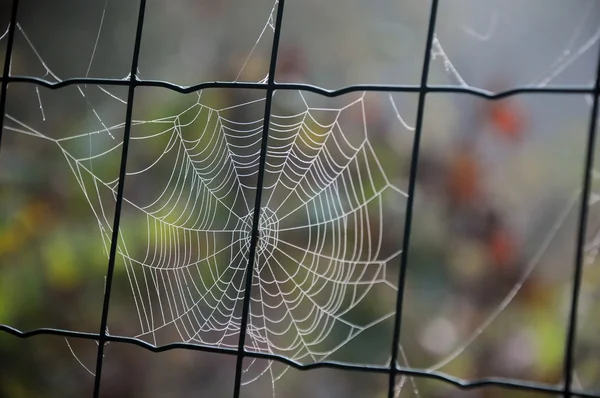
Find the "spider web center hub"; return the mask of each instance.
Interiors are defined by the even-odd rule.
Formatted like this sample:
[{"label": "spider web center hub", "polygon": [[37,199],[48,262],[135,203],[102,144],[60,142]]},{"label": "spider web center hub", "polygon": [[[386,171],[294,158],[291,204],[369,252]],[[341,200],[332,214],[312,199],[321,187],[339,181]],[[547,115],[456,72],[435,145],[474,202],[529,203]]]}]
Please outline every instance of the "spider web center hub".
[{"label": "spider web center hub", "polygon": [[[272,256],[277,244],[279,227],[279,220],[276,214],[270,209],[266,208],[262,208],[260,214],[258,225],[258,236],[256,245],[256,257],[267,262]],[[251,244],[253,212],[249,212],[244,219],[244,244],[243,246],[246,253],[249,249]]]}]

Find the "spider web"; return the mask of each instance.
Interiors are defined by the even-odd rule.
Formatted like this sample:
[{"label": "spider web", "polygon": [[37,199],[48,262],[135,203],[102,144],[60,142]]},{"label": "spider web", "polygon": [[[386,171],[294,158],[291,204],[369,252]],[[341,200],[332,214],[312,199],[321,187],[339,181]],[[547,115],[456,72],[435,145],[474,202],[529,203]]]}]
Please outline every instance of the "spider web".
[{"label": "spider web", "polygon": [[[312,363],[331,358],[361,333],[395,316],[393,311],[375,313],[371,319],[355,321],[348,315],[371,295],[394,296],[398,289],[387,268],[397,266],[402,247],[386,252],[383,248],[386,205],[404,206],[406,194],[395,177],[391,178],[380,162],[366,126],[364,95],[338,108],[311,107],[302,93],[296,93],[304,107],[298,112],[274,113],[270,120],[265,181],[247,332],[248,349],[282,355],[301,363]],[[162,330],[175,329],[180,341],[232,348],[237,348],[252,222],[263,123],[262,117],[244,116],[244,110],[264,107],[263,97],[225,107],[213,107],[198,92],[191,104],[174,115],[132,122],[132,147],[150,148],[153,155],[142,168],[127,170],[127,186],[139,187],[136,178],[151,179],[158,188],[144,195],[126,189],[124,200],[127,214],[137,213],[145,219],[145,250],[130,250],[128,230],[124,226],[117,249],[127,275],[141,331],[135,336],[160,345]],[[106,198],[115,201],[118,179],[94,166],[96,160],[120,155],[123,124],[108,125],[88,98],[87,90],[78,87],[80,95],[88,104],[103,129],[81,132],[57,140],[7,114],[6,130],[51,141],[60,148],[95,216],[108,254],[113,223],[106,213]],[[427,369],[434,371],[451,362],[469,347],[514,299],[571,211],[579,193],[568,204],[510,292],[471,335],[442,360]],[[532,85],[545,87],[600,40],[600,30],[581,44],[581,35],[589,10],[559,57]],[[272,385],[289,369],[270,360],[266,368],[252,361],[245,369],[244,384],[268,375]],[[441,62],[447,74],[463,87],[471,87],[457,70],[437,35],[433,36],[433,62]],[[238,76],[273,25],[276,1]],[[16,27],[47,73],[42,77],[62,81],[44,62],[21,25]],[[343,128],[339,118],[359,108],[360,128],[353,132]],[[497,19],[492,15],[489,32],[479,33],[465,26],[464,32],[476,40],[486,41],[492,39]],[[415,130],[406,121],[390,93],[390,109],[407,131]],[[415,396],[420,395],[413,378],[400,377],[397,394],[410,379]],[[121,105],[126,101],[100,86],[99,91]],[[81,143],[90,143],[87,155],[71,148]],[[586,248],[593,256],[599,245],[594,237]],[[411,366],[401,345],[402,365]],[[43,104],[37,91],[41,115],[45,119]],[[156,170],[172,170],[166,176],[161,173]]]},{"label": "spider web", "polygon": [[[386,277],[385,267],[400,255],[400,249],[385,254],[382,248],[384,217],[383,200],[401,204],[407,194],[388,179],[364,130],[351,137],[345,134],[338,119],[347,110],[360,108],[365,130],[363,97],[337,109],[310,108],[303,95],[298,93],[306,108],[298,114],[271,115],[264,191],[265,201],[262,207],[247,336],[252,350],[283,355],[298,362],[309,363],[326,359],[363,331],[393,316],[392,310],[360,324],[345,318],[373,289],[387,289],[391,298],[397,290]],[[200,92],[192,105],[175,115],[149,120],[132,121],[132,150],[157,153],[143,168],[127,171],[127,186],[137,186],[136,178],[143,177],[145,182],[160,180],[162,170],[172,170],[162,184],[143,198],[126,192],[124,214],[141,213],[146,219],[146,253],[131,254],[127,226],[123,223],[118,249],[129,281],[140,326],[138,337],[160,345],[160,332],[174,327],[181,341],[221,347],[237,348],[252,223],[263,119],[234,120],[248,108],[265,106],[262,98],[219,109],[204,104]],[[124,124],[107,125],[97,110],[93,112],[103,129],[55,139],[7,114],[7,130],[50,140],[60,148],[98,222],[105,249],[108,254],[113,225],[107,209],[116,198],[118,179],[98,166],[96,161],[119,156]],[[273,384],[288,368],[274,370],[275,362],[254,371],[254,360],[244,371],[246,384],[269,372]],[[53,80],[62,80],[47,67],[20,24],[18,30]],[[124,100],[102,88],[104,94],[123,104]],[[272,12],[263,30],[272,29]],[[79,88],[82,98],[88,99],[87,92]],[[89,147],[89,152],[71,149]]]}]

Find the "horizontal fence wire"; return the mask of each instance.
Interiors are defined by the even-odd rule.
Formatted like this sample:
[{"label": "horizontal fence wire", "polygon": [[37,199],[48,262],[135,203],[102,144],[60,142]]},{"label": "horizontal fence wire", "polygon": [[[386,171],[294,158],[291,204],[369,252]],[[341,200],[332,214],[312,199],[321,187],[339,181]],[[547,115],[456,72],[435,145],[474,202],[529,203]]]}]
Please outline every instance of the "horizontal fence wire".
[{"label": "horizontal fence wire", "polygon": [[[542,383],[494,377],[471,380],[465,380],[437,371],[430,371],[400,366],[396,366],[393,370],[394,374],[445,382],[459,388],[468,390],[483,387],[496,387],[551,394],[556,396],[562,394],[564,389],[560,387],[548,385]],[[391,371],[389,366],[373,365],[366,365],[329,361],[324,361],[307,364],[302,364],[283,356],[275,354],[245,350],[244,357],[274,361],[289,366],[300,371],[307,371],[319,369],[335,369],[345,371],[360,372],[378,374],[387,374]],[[104,341],[128,344],[140,347],[152,352],[158,353],[181,349],[233,356],[238,356],[238,349],[190,343],[173,343],[156,346],[134,337],[106,334]],[[96,333],[74,331],[49,328],[41,328],[28,331],[21,331],[13,327],[0,324],[0,330],[15,337],[27,339],[37,336],[53,336],[95,341],[99,340],[100,335]],[[577,392],[573,396],[592,398],[600,398],[600,393],[594,392]]]},{"label": "horizontal fence wire", "polygon": [[[11,76],[10,70],[19,4],[19,0],[13,0],[7,37],[6,51],[1,80],[0,105],[0,142],[1,146],[8,85],[12,83],[32,84],[54,90],[74,85],[120,86],[128,88],[128,95],[122,153],[117,192],[113,230],[99,333],[91,333],[49,328],[21,331],[9,325],[0,324],[0,332],[23,339],[44,335],[56,336],[98,341],[98,348],[93,396],[97,398],[100,393],[105,344],[109,342],[125,343],[141,347],[155,353],[178,349],[182,349],[231,355],[237,357],[234,391],[234,398],[240,397],[242,365],[244,357],[271,360],[303,371],[324,368],[384,374],[389,374],[389,397],[393,397],[396,377],[400,375],[443,381],[461,389],[471,389],[494,386],[509,389],[544,393],[555,395],[600,398],[600,393],[574,392],[572,387],[577,323],[577,311],[581,286],[583,262],[583,245],[587,225],[589,197],[600,103],[600,57],[599,53],[594,86],[520,87],[496,93],[476,88],[427,84],[437,9],[439,0],[432,0],[426,45],[420,85],[381,85],[359,84],[331,90],[308,84],[282,83],[274,82],[279,41],[283,20],[284,0],[278,1],[268,79],[265,83],[233,82],[205,82],[189,86],[183,86],[164,81],[139,79],[136,75],[143,29],[146,0],[140,1],[130,76],[126,79],[72,78],[54,82],[30,76]],[[579,214],[573,284],[563,366],[564,386],[551,386],[540,383],[502,378],[488,378],[476,380],[463,380],[438,371],[421,370],[399,366],[397,360],[403,304],[402,300],[407,266],[420,140],[424,115],[425,101],[427,93],[464,93],[493,101],[519,94],[585,94],[593,96],[583,176],[583,197]],[[249,350],[245,346],[246,329],[248,321],[254,259],[258,238],[258,224],[265,164],[272,96],[276,90],[305,91],[328,97],[336,97],[355,92],[395,92],[418,93],[419,97],[411,163],[408,196],[399,281],[395,324],[392,344],[390,366],[369,366],[329,361],[302,364],[283,356]],[[259,172],[246,279],[239,344],[237,349],[187,343],[175,343],[157,346],[136,338],[108,334],[107,327],[111,289],[117,251],[117,246],[127,162],[129,137],[131,131],[134,93],[137,87],[158,87],[184,94],[215,88],[264,90],[266,94]]]},{"label": "horizontal fence wire", "polygon": [[[310,92],[331,98],[355,92],[387,92],[418,93],[423,90],[428,93],[464,93],[492,100],[496,100],[520,94],[582,94],[593,95],[596,91],[593,86],[570,85],[545,87],[527,86],[496,92],[473,87],[466,87],[447,85],[427,85],[423,88],[419,85],[407,85],[357,84],[331,90],[310,84],[300,83],[281,83],[273,82],[272,86],[278,91],[303,91]],[[69,78],[55,82],[36,77],[26,76],[3,76],[1,81],[9,83],[21,83],[32,84],[51,89],[56,89],[76,85],[117,86],[128,87],[132,85],[136,87],[148,87],[163,88],[184,94],[188,94],[207,89],[243,89],[266,90],[270,87],[268,83],[238,82],[217,81],[211,82],[205,82],[193,85],[187,86],[159,80],[146,80],[135,77],[123,79],[99,78]]]}]

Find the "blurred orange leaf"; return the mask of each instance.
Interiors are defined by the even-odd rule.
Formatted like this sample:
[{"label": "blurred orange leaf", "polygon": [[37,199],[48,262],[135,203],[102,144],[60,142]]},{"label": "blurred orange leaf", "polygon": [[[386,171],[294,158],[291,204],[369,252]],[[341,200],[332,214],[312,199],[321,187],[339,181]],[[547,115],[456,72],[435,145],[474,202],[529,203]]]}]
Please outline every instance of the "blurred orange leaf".
[{"label": "blurred orange leaf", "polygon": [[449,194],[452,201],[462,205],[472,201],[479,195],[480,189],[480,174],[479,165],[472,153],[463,149],[451,162],[449,172]]},{"label": "blurred orange leaf", "polygon": [[513,243],[513,240],[508,232],[503,229],[494,229],[491,233],[489,244],[489,251],[493,264],[501,268],[507,268],[513,264],[515,257],[515,247]]},{"label": "blurred orange leaf", "polygon": [[499,103],[492,106],[490,118],[493,124],[498,130],[501,135],[509,139],[514,140],[520,139],[524,131],[524,120],[518,109],[509,104]]}]

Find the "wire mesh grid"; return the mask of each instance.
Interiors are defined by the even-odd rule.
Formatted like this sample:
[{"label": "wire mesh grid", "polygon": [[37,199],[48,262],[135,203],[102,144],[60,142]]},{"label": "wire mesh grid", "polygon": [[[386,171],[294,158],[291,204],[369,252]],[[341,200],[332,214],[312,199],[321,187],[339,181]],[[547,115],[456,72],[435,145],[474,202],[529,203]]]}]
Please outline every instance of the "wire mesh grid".
[{"label": "wire mesh grid", "polygon": [[[573,392],[574,347],[576,338],[577,312],[581,287],[585,236],[591,187],[591,179],[600,103],[600,56],[599,54],[594,87],[569,86],[559,87],[522,87],[495,93],[473,88],[427,85],[437,17],[439,0],[432,0],[431,4],[423,66],[419,85],[351,85],[334,91],[307,84],[279,83],[274,81],[284,12],[285,0],[278,0],[268,76],[264,83],[228,82],[206,82],[190,86],[182,86],[163,81],[138,79],[137,72],[147,0],[140,0],[130,73],[128,79],[73,78],[55,82],[28,76],[10,76],[10,68],[16,29],[19,0],[12,0],[6,52],[3,68],[0,99],[0,145],[7,99],[7,88],[10,83],[27,83],[57,90],[63,87],[81,84],[123,86],[128,88],[124,134],[112,234],[99,333],[90,333],[48,328],[22,331],[8,325],[0,324],[0,331],[21,338],[43,335],[51,335],[98,341],[93,397],[98,397],[100,393],[105,346],[109,341],[137,345],[153,352],[183,349],[217,353],[236,357],[236,366],[233,397],[238,398],[241,392],[243,365],[244,358],[268,359],[302,370],[329,368],[362,372],[372,372],[388,375],[388,397],[394,397],[396,377],[400,375],[440,380],[463,389],[491,386],[565,396],[600,397],[600,394]],[[522,93],[573,94],[587,94],[593,97],[582,180],[582,198],[578,221],[574,276],[569,308],[569,318],[563,362],[563,387],[553,387],[539,383],[497,378],[465,381],[437,371],[421,370],[398,366],[398,346],[400,340],[404,290],[409,250],[420,142],[423,125],[425,102],[428,93],[466,93],[493,101]],[[253,272],[259,235],[259,225],[271,111],[273,95],[276,90],[303,90],[332,98],[354,92],[407,92],[418,93],[418,104],[411,159],[404,231],[396,303],[395,320],[390,350],[391,360],[389,366],[365,366],[325,361],[305,365],[280,355],[252,351],[245,348],[249,318]],[[237,349],[195,344],[177,343],[155,346],[136,338],[108,334],[107,327],[110,298],[116,259],[130,137],[135,89],[141,87],[160,87],[182,93],[191,93],[210,88],[258,89],[266,91],[266,95],[255,205],[253,210],[251,236],[247,265],[242,315]]]}]

